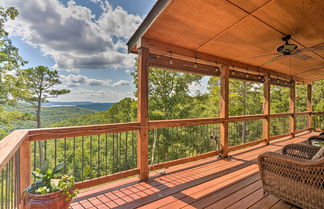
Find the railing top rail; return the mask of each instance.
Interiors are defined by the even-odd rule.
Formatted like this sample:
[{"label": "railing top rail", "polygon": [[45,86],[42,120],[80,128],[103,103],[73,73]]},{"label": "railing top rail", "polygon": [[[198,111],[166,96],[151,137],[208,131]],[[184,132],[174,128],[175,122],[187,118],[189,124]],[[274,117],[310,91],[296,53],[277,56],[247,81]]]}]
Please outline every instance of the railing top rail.
[{"label": "railing top rail", "polygon": [[123,123],[107,124],[97,125],[79,126],[69,127],[53,128],[49,128],[37,129],[29,130],[29,134],[30,140],[34,141],[35,140],[43,140],[59,138],[75,137],[102,134],[118,132],[131,131],[137,130],[141,127],[139,122],[129,122],[127,123]]},{"label": "railing top rail", "polygon": [[19,148],[20,146],[23,142],[28,136],[28,130],[15,130],[10,134],[0,141],[0,171],[4,170],[3,169]]}]

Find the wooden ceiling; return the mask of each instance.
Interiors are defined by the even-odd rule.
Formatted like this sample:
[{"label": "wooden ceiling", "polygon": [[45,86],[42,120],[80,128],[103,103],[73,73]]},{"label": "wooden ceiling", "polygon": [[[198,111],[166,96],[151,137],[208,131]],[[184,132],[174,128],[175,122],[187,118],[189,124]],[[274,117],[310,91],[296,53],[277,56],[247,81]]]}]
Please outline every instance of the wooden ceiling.
[{"label": "wooden ceiling", "polygon": [[137,52],[136,39],[147,39],[209,55],[248,64],[252,66],[261,66],[276,72],[290,75],[312,81],[324,79],[324,50],[320,50],[305,52],[303,56],[288,56],[278,61],[262,66],[265,62],[274,56],[268,56],[252,58],[261,55],[271,53],[275,53],[277,48],[285,43],[280,39],[285,35],[290,34],[292,37],[291,43],[295,43],[299,49],[324,43],[324,0],[223,0],[159,0],[146,19],[133,36],[128,44],[130,51]]}]

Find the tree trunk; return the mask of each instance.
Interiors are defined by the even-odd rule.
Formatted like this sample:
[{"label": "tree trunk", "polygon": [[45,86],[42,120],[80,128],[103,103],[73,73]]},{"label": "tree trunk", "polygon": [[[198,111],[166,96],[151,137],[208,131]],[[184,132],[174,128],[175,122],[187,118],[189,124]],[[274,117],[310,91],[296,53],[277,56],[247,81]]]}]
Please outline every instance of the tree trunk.
[{"label": "tree trunk", "polygon": [[[37,128],[41,128],[41,120],[40,116],[41,112],[41,97],[40,97],[37,104],[36,116]],[[44,161],[44,154],[42,142],[40,139],[38,142],[39,153],[40,165],[41,169],[42,168]]]},{"label": "tree trunk", "polygon": [[[242,103],[243,109],[242,114],[245,115],[246,115],[246,95],[247,97],[246,93],[247,95],[246,88],[246,82],[243,82],[242,95]],[[246,143],[246,121],[242,121],[242,142],[243,144]]]}]

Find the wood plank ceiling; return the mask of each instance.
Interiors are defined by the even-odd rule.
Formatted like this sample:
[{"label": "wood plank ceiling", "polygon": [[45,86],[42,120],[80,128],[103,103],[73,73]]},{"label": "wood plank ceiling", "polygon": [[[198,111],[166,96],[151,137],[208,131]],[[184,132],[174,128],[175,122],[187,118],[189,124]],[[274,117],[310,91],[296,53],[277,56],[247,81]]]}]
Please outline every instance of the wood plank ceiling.
[{"label": "wood plank ceiling", "polygon": [[[270,53],[275,53],[277,48],[285,43],[281,39],[284,35],[291,34],[292,38],[291,43],[295,43],[299,49],[324,43],[324,0],[318,0],[217,0],[171,0],[163,10],[151,24],[143,35],[143,38],[151,39],[160,42],[200,52],[249,64],[255,66],[262,66],[267,60],[271,59],[274,55],[255,58],[252,57]],[[288,56],[270,64],[265,65],[265,67],[274,71],[286,74],[293,75],[312,81],[324,79],[324,50],[318,50],[301,53],[304,56]]]}]

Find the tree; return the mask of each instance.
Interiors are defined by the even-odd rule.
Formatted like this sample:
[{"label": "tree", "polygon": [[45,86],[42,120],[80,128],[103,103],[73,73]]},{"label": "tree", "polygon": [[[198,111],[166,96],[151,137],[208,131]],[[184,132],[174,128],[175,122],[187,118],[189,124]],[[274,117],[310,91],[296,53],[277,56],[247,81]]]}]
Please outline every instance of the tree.
[{"label": "tree", "polygon": [[18,49],[12,45],[12,43],[8,36],[8,32],[4,28],[5,23],[10,19],[13,20],[18,15],[18,11],[13,7],[5,8],[0,6],[0,106],[0,124],[1,128],[0,135],[0,139],[7,134],[7,133],[12,127],[12,122],[25,118],[26,114],[21,113],[17,111],[7,111],[5,106],[10,105],[16,105],[16,96],[20,93],[19,90],[15,84],[17,83],[14,76],[12,75],[12,71],[19,69],[19,67],[27,63],[19,56]]},{"label": "tree", "polygon": [[[57,70],[52,71],[47,67],[41,66],[37,66],[39,67],[24,69],[19,71],[17,76],[18,76],[20,83],[21,90],[25,93],[20,95],[20,99],[25,102],[30,103],[35,107],[36,112],[36,116],[37,128],[41,128],[41,118],[40,120],[42,103],[46,102],[48,98],[55,97],[65,94],[69,93],[70,91],[66,89],[55,89],[54,86],[61,84]],[[40,160],[43,162],[43,157],[41,141],[39,141]]]},{"label": "tree", "polygon": [[[198,75],[182,73],[160,69],[155,68],[151,68],[149,72],[149,116],[151,120],[174,119],[192,117],[196,117],[189,114],[192,109],[191,103],[193,98],[190,94],[190,86],[199,83],[202,77],[203,76]],[[133,78],[134,84],[137,88],[137,70],[132,74]],[[137,96],[137,89],[135,92],[135,96]]]}]

